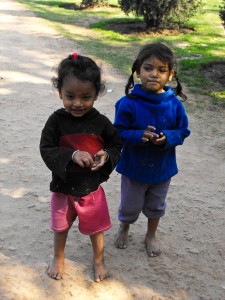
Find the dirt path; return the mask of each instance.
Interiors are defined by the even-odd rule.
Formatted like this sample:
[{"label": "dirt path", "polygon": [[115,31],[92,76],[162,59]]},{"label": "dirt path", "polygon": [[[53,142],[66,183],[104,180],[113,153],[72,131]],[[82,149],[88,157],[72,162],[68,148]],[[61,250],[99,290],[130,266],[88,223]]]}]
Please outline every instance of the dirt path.
[{"label": "dirt path", "polygon": [[[150,260],[146,254],[143,243],[146,227],[146,221],[143,215],[131,229],[129,249],[125,250],[116,249],[112,244],[117,228],[117,209],[119,202],[119,176],[115,171],[110,180],[104,185],[108,198],[113,227],[106,235],[106,247],[105,254],[107,263],[114,277],[99,284],[94,283],[92,278],[92,252],[89,238],[80,234],[75,224],[69,235],[66,251],[66,262],[65,275],[63,281],[54,281],[45,276],[45,270],[52,257],[53,252],[52,245],[53,236],[49,226],[49,189],[50,173],[41,160],[38,147],[41,129],[49,114],[61,105],[56,94],[52,90],[50,81],[52,68],[61,58],[75,50],[82,51],[72,42],[65,39],[15,1],[0,1],[0,96],[1,110],[0,125],[1,135],[0,162],[1,166],[0,179],[0,212],[1,224],[0,247],[0,299],[7,300],[73,299],[80,300],[130,300],[189,299],[214,300],[225,299],[225,236],[224,232],[225,218],[224,196],[225,164],[225,139],[224,134],[225,122],[224,113],[218,110],[206,110],[198,114],[189,112],[191,135],[183,146],[178,148],[179,175],[173,179],[168,199],[167,213],[160,223],[159,234],[162,244],[162,256]],[[108,66],[102,65],[108,86],[113,92],[107,94],[96,102],[96,107],[113,120],[115,101],[124,94],[123,89],[126,79]],[[196,96],[189,95],[188,109],[192,109],[192,104],[196,101]],[[197,97],[200,102],[202,97]]]}]

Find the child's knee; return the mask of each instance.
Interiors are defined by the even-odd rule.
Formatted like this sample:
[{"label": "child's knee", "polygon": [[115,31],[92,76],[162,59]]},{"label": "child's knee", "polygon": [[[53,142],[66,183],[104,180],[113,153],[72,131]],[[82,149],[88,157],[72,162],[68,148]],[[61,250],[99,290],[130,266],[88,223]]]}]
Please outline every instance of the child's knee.
[{"label": "child's knee", "polygon": [[127,224],[132,224],[136,222],[139,216],[140,212],[128,213],[130,214],[125,213],[121,211],[119,211],[119,213],[118,218],[120,222]]}]

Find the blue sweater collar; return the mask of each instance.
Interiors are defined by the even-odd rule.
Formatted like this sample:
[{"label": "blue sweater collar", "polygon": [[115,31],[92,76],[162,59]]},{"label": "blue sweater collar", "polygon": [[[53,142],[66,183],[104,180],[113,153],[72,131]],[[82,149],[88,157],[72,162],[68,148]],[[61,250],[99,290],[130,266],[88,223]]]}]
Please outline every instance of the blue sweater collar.
[{"label": "blue sweater collar", "polygon": [[164,88],[165,92],[163,93],[157,94],[151,93],[144,91],[141,87],[143,86],[140,84],[135,84],[135,85],[131,92],[131,95],[136,97],[139,98],[143,98],[143,99],[148,101],[148,100],[152,102],[159,103],[168,99],[168,96],[174,95],[174,92],[172,88],[168,86],[165,86]]}]

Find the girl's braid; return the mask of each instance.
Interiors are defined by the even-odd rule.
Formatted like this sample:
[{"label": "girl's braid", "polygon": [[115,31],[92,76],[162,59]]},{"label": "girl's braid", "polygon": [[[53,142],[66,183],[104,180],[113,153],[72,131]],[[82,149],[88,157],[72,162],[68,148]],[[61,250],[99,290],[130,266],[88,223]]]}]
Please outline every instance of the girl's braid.
[{"label": "girl's braid", "polygon": [[129,93],[129,90],[133,88],[134,86],[134,76],[133,76],[135,72],[137,69],[137,59],[136,59],[133,64],[132,67],[132,73],[129,78],[127,84],[125,88],[125,93],[127,97]]},{"label": "girl's braid", "polygon": [[177,83],[177,85],[174,89],[176,95],[180,96],[183,100],[184,101],[188,100],[187,99],[187,97],[184,93],[183,95],[182,88],[181,84],[178,78],[177,72],[175,70],[174,72],[174,77]]}]

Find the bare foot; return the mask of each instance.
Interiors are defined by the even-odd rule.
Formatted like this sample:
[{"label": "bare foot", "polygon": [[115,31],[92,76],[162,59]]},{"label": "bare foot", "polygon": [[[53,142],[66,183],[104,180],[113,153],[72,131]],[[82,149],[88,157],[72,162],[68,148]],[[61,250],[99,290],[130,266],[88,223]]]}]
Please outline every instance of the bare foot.
[{"label": "bare foot", "polygon": [[48,276],[53,279],[58,280],[62,279],[64,267],[64,257],[59,257],[61,258],[54,257],[53,261],[52,266],[48,266],[47,271]]},{"label": "bare foot", "polygon": [[110,272],[109,274],[107,267],[104,264],[104,263],[100,264],[94,264],[93,269],[94,267],[94,278],[95,282],[99,282],[109,277],[110,276]]},{"label": "bare foot", "polygon": [[146,234],[145,241],[146,249],[149,256],[150,257],[155,257],[160,255],[161,253],[160,246],[158,242],[155,237],[150,237],[147,235]]},{"label": "bare foot", "polygon": [[127,224],[120,224],[120,225],[115,241],[115,246],[118,248],[123,249],[127,248],[128,239],[129,225]]}]

